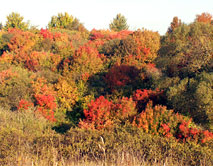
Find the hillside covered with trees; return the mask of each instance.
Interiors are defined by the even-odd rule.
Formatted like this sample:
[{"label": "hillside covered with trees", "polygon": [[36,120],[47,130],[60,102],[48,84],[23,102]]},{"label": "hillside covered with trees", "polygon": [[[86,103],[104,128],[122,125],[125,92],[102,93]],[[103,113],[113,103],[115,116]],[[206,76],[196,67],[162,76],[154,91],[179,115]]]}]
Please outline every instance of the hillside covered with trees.
[{"label": "hillside covered with trees", "polygon": [[213,165],[213,56],[213,16],[207,12],[196,16],[194,22],[187,24],[183,23],[178,17],[174,17],[165,35],[161,36],[156,32],[145,29],[139,29],[135,31],[128,30],[129,26],[126,19],[122,14],[118,14],[109,25],[109,30],[87,30],[79,19],[67,13],[60,13],[50,19],[46,29],[39,29],[23,21],[23,17],[16,13],[11,13],[7,18],[6,24],[0,26],[0,143],[0,165],[114,165]]}]

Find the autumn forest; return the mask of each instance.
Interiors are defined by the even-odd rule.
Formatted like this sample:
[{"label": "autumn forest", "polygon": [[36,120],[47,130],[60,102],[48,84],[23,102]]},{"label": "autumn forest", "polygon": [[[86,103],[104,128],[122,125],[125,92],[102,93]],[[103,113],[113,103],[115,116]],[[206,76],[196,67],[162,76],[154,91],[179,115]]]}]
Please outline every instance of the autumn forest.
[{"label": "autumn forest", "polygon": [[7,18],[5,25],[0,23],[0,165],[36,165],[40,166],[71,165],[156,165],[196,165],[208,166],[213,165],[213,42],[213,17],[209,12],[196,15],[194,21],[188,24],[182,22],[180,18],[174,17],[165,35],[142,28],[135,31],[131,31],[125,17],[121,14],[117,14],[106,30],[88,30],[79,19],[67,13],[61,13],[51,17],[46,29],[39,29],[23,21],[23,17],[17,13],[11,13]]}]

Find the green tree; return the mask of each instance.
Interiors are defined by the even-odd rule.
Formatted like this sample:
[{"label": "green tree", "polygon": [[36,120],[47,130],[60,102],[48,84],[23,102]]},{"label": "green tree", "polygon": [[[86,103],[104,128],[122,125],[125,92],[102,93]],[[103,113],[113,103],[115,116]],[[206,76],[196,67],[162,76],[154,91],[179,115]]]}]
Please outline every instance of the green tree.
[{"label": "green tree", "polygon": [[207,128],[211,129],[212,131],[213,127],[213,74],[212,72],[206,73],[207,72],[202,72],[202,73],[193,78],[186,78],[180,81],[176,85],[169,87],[169,88],[166,94],[167,94],[168,103],[171,108],[178,112],[189,116],[193,118],[195,122],[200,123]]},{"label": "green tree", "polygon": [[51,28],[55,28],[53,27],[60,28],[65,28],[65,29],[74,21],[74,17],[71,15],[69,15],[66,11],[65,14],[61,13],[58,13],[58,16],[52,16],[51,20],[48,25],[50,29]]},{"label": "green tree", "polygon": [[11,14],[7,16],[7,19],[6,24],[4,28],[7,30],[9,29],[7,28],[17,28],[23,30],[27,30],[29,28],[29,24],[25,22],[23,22],[24,17],[23,17],[19,15],[21,14],[17,13],[12,12]]},{"label": "green tree", "polygon": [[211,24],[207,24],[200,22],[196,22],[188,25],[183,24],[175,29],[172,33],[168,33],[162,38],[161,43],[160,55],[157,60],[158,66],[162,68],[166,72],[168,76],[178,76],[182,78],[188,77],[192,78],[197,73],[204,71],[211,71],[213,66],[212,60],[213,56],[213,27]]},{"label": "green tree", "polygon": [[117,15],[113,20],[111,24],[109,26],[110,29],[115,31],[128,30],[129,26],[127,24],[127,20],[123,15],[119,14],[117,14]]},{"label": "green tree", "polygon": [[63,13],[58,13],[58,16],[52,16],[51,20],[48,25],[49,28],[59,28],[73,30],[82,31],[86,31],[86,29],[80,21],[76,18],[71,15],[69,15],[66,11],[63,15]]}]

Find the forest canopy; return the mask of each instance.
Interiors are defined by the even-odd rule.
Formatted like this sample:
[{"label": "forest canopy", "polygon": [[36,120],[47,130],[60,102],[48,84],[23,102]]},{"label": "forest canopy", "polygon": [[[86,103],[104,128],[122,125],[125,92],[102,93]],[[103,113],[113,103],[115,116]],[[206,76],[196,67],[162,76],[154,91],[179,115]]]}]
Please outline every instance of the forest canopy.
[{"label": "forest canopy", "polygon": [[143,133],[148,135],[154,139],[158,136],[163,139],[167,139],[192,146],[196,145],[209,147],[212,142],[213,132],[213,16],[206,12],[196,16],[194,22],[187,24],[177,17],[173,18],[165,35],[142,28],[134,31],[129,30],[126,18],[119,13],[109,25],[110,30],[87,30],[79,19],[67,13],[61,13],[51,18],[46,29],[39,29],[35,27],[30,27],[28,23],[23,22],[23,17],[16,13],[11,13],[7,18],[6,25],[0,25],[0,108],[18,113],[30,112],[37,117],[42,117],[52,124],[53,128],[60,133],[66,133],[74,129],[87,131],[108,132],[116,131],[120,128]]}]

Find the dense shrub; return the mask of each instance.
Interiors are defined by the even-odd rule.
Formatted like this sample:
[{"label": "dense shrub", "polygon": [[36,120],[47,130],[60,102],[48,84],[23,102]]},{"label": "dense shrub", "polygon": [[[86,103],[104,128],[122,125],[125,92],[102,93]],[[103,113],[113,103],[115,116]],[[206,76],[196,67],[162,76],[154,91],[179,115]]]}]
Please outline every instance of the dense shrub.
[{"label": "dense shrub", "polygon": [[131,85],[134,86],[134,85],[139,78],[139,70],[133,66],[123,65],[113,65],[115,66],[111,67],[105,77],[105,80],[109,88],[113,91],[117,89],[121,88],[125,86]]},{"label": "dense shrub", "polygon": [[97,97],[95,101],[92,100],[90,104],[88,104],[88,109],[85,109],[84,112],[85,119],[80,121],[79,125],[81,128],[92,129],[99,129],[97,130],[104,129],[108,129],[113,128],[115,124],[119,124],[123,123],[123,124],[127,123],[131,123],[133,121],[133,117],[137,114],[136,105],[136,103],[130,98],[125,97],[118,99],[114,101],[109,101],[102,96],[101,95],[98,99]]},{"label": "dense shrub", "polygon": [[122,63],[135,66],[139,68],[142,68],[146,63],[150,63],[151,62],[157,57],[157,53],[160,47],[160,38],[159,34],[151,31],[143,30],[138,30],[129,35],[125,38],[119,39],[120,38],[113,39],[115,40],[110,40],[104,43],[102,47],[100,48],[100,52],[104,54],[109,57],[110,57],[111,61],[112,64],[117,63]]},{"label": "dense shrub", "polygon": [[172,33],[167,34],[162,38],[161,42],[162,46],[159,51],[160,55],[157,61],[158,66],[163,69],[168,76],[178,76],[182,78],[189,77],[193,77],[197,73],[204,71],[211,71],[212,67],[213,42],[212,38],[213,26],[210,24],[196,22],[188,25],[183,24],[175,29]]},{"label": "dense shrub", "polygon": [[[136,108],[136,103],[130,98],[122,98],[117,100],[113,102],[109,101],[102,96],[101,96],[94,101],[92,100],[87,109],[84,110],[85,119],[81,120],[79,124],[79,127],[87,129],[113,129],[116,125],[127,124],[132,124],[132,125],[142,129],[146,133],[163,136],[170,138],[171,137],[184,142],[188,141],[196,143],[203,143],[208,142],[213,140],[213,134],[207,130],[205,131],[195,125],[192,120],[182,115],[176,114],[171,110],[167,110],[166,106],[157,105],[153,106],[152,101],[148,102],[144,110],[142,110],[139,114]],[[140,101],[147,99],[147,96],[135,94],[134,98]],[[138,104],[142,103],[137,103]]]},{"label": "dense shrub", "polygon": [[77,87],[76,87],[75,83],[70,81],[66,81],[66,79],[60,78],[55,86],[57,95],[58,105],[59,103],[59,108],[60,110],[65,112],[67,111],[71,111],[72,109],[72,108],[78,99]]},{"label": "dense shrub", "polygon": [[74,48],[77,49],[81,46],[88,42],[89,34],[89,32],[82,32],[74,30],[63,29],[57,28],[53,28],[55,29],[51,29],[51,32],[59,32],[63,34],[67,34],[69,41],[71,41]]},{"label": "dense shrub", "polygon": [[27,31],[25,32],[22,31],[17,29],[12,29],[7,31],[9,31],[9,33],[13,34],[13,36],[8,44],[9,49],[10,51],[16,53],[14,54],[19,54],[19,55],[28,53],[32,50],[39,38],[38,37],[38,36],[32,33]]},{"label": "dense shrub", "polygon": [[114,101],[114,104],[112,112],[112,116],[115,120],[119,120],[119,123],[129,123],[127,122],[131,123],[133,121],[133,117],[137,114],[136,104],[133,100],[132,98],[124,97],[121,98]]},{"label": "dense shrub", "polygon": [[57,71],[57,69],[61,60],[60,56],[58,55],[45,52],[41,52],[33,51],[28,54],[25,53],[17,54],[12,53],[8,52],[9,53],[4,52],[2,56],[0,57],[1,63],[7,63],[12,64],[23,67],[35,72],[43,69],[48,69],[53,71]]},{"label": "dense shrub", "polygon": [[31,82],[31,78],[30,77],[32,73],[31,73],[26,70],[19,67],[10,67],[0,71],[0,87],[1,85],[0,92],[0,103],[1,107],[3,107],[8,108],[13,110],[17,108],[19,103],[21,99],[31,100],[32,95],[32,91],[30,83]]},{"label": "dense shrub", "polygon": [[192,123],[191,119],[188,119],[188,118],[178,114],[179,113],[175,114],[172,110],[166,110],[168,109],[164,106],[157,105],[154,107],[152,106],[152,102],[148,103],[144,111],[143,111],[138,115],[136,117],[133,123],[133,125],[143,129],[144,132],[156,135],[159,135],[169,137],[167,138],[173,137],[177,138],[180,141],[186,142],[187,141],[191,141],[197,143],[204,143],[210,141],[212,141],[213,137],[213,133],[212,133],[207,130],[205,130],[205,131],[201,129],[196,127],[194,123]]},{"label": "dense shrub", "polygon": [[56,121],[55,117],[54,116],[54,112],[57,107],[56,100],[56,94],[53,88],[53,86],[47,84],[45,79],[43,78],[36,78],[31,82],[32,86],[31,84],[33,91],[33,96],[35,101],[36,111],[37,112],[39,113],[47,119],[51,121]]},{"label": "dense shrub", "polygon": [[173,139],[166,139],[158,136],[154,136],[145,133],[138,129],[128,126],[117,127],[111,132],[104,130],[84,130],[77,128],[72,128],[66,133],[62,135],[56,134],[51,128],[52,125],[46,120],[41,118],[37,119],[30,109],[25,112],[13,112],[0,108],[0,165],[15,165],[20,164],[22,165],[35,163],[36,164],[43,165],[62,163],[69,164],[75,162],[91,161],[95,166],[99,161],[106,164],[113,165],[120,165],[126,162],[132,165],[143,162],[148,165],[152,165],[158,163],[161,165],[165,164],[172,165],[177,165],[181,163],[183,165],[212,165],[212,153],[211,146],[202,145],[190,143],[186,144],[174,141]]},{"label": "dense shrub", "polygon": [[[158,136],[154,136],[144,133],[137,129],[126,126],[121,128],[117,127],[112,132],[104,131],[105,130],[97,131],[77,129],[70,129],[61,140],[59,144],[57,136],[54,138],[42,137],[36,140],[37,144],[43,147],[49,148],[47,147],[51,142],[51,138],[55,143],[53,144],[55,148],[60,147],[63,149],[57,156],[63,156],[63,159],[81,160],[87,160],[91,161],[95,160],[97,162],[100,160],[110,165],[125,165],[126,162],[130,164],[130,165],[134,165],[136,161],[141,162],[147,163],[147,165],[153,165],[157,163],[161,165],[165,164],[172,165],[176,164],[189,165],[212,164],[211,156],[212,154],[210,147],[192,144],[184,144],[176,142],[171,139],[166,139]],[[38,152],[42,153],[42,149],[38,149]]]},{"label": "dense shrub", "polygon": [[186,78],[182,80],[177,84],[173,86],[171,86],[167,92],[167,96],[170,106],[175,109],[174,110],[183,114],[191,116],[195,121],[196,123],[200,123],[204,125],[206,127],[210,129],[212,129],[212,94],[212,74],[210,73],[203,73],[192,79]]},{"label": "dense shrub", "polygon": [[27,161],[29,156],[32,156],[29,158],[33,159],[35,159],[34,152],[35,148],[37,145],[33,143],[35,139],[44,135],[48,135],[48,134],[52,135],[54,133],[49,122],[43,118],[37,118],[33,112],[33,109],[22,110],[18,112],[4,109],[1,106],[0,111],[0,145],[1,143],[0,150],[0,165],[16,165],[18,164],[23,165],[27,165],[30,163]]},{"label": "dense shrub", "polygon": [[133,99],[137,104],[137,109],[140,111],[144,110],[146,105],[149,101],[152,101],[153,105],[159,104],[163,104],[164,100],[164,93],[163,91],[158,89],[154,90],[149,90],[145,89],[141,90],[140,89],[136,90],[133,94]]},{"label": "dense shrub", "polygon": [[140,60],[147,63],[148,62],[152,62],[157,56],[158,51],[160,47],[160,34],[159,36],[158,32],[154,32],[147,30],[146,30],[142,29],[144,30],[139,30],[134,32],[132,37],[133,41],[137,44],[137,51],[136,55],[139,56]]},{"label": "dense shrub", "polygon": [[100,72],[103,67],[103,62],[100,55],[97,50],[98,49],[91,47],[87,46],[83,46],[78,49],[73,57],[73,59],[71,62],[71,66],[69,66],[72,72],[74,77],[76,78],[80,78],[85,76],[85,74],[89,76],[98,72]]},{"label": "dense shrub", "polygon": [[151,165],[212,165],[212,146],[213,136],[212,129],[213,111],[212,44],[212,27],[210,14],[197,15],[196,21],[188,25],[182,23],[176,16],[173,20],[171,26],[165,36],[161,36],[156,32],[143,29],[132,32],[126,30],[118,32],[106,30],[93,30],[89,33],[78,20],[66,15],[59,14],[58,18],[52,17],[50,29],[43,29],[39,30],[33,27],[28,31],[23,31],[19,29],[7,29],[0,31],[0,108],[0,125],[0,165],[69,165],[76,162],[88,165],[87,160],[93,165],[138,165],[144,164]]},{"label": "dense shrub", "polygon": [[109,101],[102,96],[101,96],[94,101],[92,100],[90,104],[88,106],[88,110],[84,109],[85,120],[81,121],[80,120],[79,126],[82,128],[99,129],[111,127],[113,124],[113,123],[110,116],[113,105],[112,102]]}]

